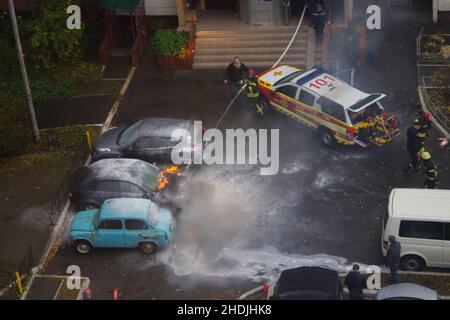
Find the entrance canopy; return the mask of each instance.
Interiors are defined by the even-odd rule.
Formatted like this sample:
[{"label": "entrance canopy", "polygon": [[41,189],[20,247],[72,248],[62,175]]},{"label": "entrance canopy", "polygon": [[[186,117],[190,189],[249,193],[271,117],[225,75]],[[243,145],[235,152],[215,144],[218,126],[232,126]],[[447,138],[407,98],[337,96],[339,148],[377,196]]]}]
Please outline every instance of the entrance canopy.
[{"label": "entrance canopy", "polygon": [[102,8],[115,10],[119,10],[131,12],[134,12],[137,8],[139,6],[140,0],[101,0],[100,7]]}]

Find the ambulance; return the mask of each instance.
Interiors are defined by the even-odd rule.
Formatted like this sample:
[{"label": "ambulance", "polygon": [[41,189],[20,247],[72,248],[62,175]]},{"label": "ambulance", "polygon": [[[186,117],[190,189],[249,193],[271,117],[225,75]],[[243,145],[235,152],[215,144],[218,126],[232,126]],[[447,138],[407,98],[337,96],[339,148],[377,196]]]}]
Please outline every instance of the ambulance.
[{"label": "ambulance", "polygon": [[266,102],[276,110],[312,128],[316,129],[323,143],[328,146],[336,144],[367,146],[374,145],[380,146],[390,142],[400,134],[399,123],[394,115],[387,115],[380,101],[386,96],[380,93],[367,94],[355,88],[319,67],[309,70],[283,65],[268,70],[258,75],[258,87]]}]

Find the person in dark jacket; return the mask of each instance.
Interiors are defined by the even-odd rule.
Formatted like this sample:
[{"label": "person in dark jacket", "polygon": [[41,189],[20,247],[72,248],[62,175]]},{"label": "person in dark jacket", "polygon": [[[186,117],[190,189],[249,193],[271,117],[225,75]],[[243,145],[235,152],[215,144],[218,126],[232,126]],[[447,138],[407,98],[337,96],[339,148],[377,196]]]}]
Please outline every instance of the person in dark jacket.
[{"label": "person in dark jacket", "polygon": [[360,272],[359,273],[360,268],[358,264],[354,264],[351,272],[349,272],[345,279],[345,284],[348,288],[351,301],[352,300],[363,300],[363,289],[366,288],[366,281],[363,277]]},{"label": "person in dark jacket", "polygon": [[397,242],[395,236],[391,235],[390,235],[388,239],[389,241],[389,245],[386,256],[386,266],[389,267],[391,275],[392,283],[394,284],[398,283],[398,272],[397,274],[399,264],[400,262],[401,246],[399,242]]},{"label": "person in dark jacket", "polygon": [[310,17],[312,25],[316,33],[316,39],[322,40],[323,36],[324,29],[326,24],[331,22],[331,16],[330,11],[325,0],[315,0],[309,5],[310,9]]},{"label": "person in dark jacket", "polygon": [[421,128],[420,123],[421,122],[416,119],[414,122],[413,126],[409,127],[407,131],[407,149],[410,155],[411,159],[409,164],[409,168],[415,171],[419,170],[420,160],[420,153],[423,146],[423,142],[418,135],[418,130]]},{"label": "person in dark jacket", "polygon": [[231,96],[234,98],[241,88],[244,80],[248,73],[248,69],[241,61],[239,57],[235,57],[232,63],[230,63],[226,69],[224,83],[228,85]]}]

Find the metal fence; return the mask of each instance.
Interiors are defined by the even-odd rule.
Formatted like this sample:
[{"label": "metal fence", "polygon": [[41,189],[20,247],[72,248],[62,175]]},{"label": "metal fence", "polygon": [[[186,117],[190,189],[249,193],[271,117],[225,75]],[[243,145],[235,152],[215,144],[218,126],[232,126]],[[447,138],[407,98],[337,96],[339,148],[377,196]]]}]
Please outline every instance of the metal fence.
[{"label": "metal fence", "polygon": [[31,278],[32,270],[35,266],[35,263],[32,250],[29,245],[21,262],[17,268],[15,272],[0,271],[0,300],[15,300],[20,298],[23,292],[24,287],[26,286],[30,278]]},{"label": "metal fence", "polygon": [[[443,46],[450,46],[450,34],[424,34],[422,29],[419,34],[416,41],[417,53],[417,74],[419,95],[420,95],[423,108],[432,113],[433,116],[438,123],[447,133],[450,132],[450,114],[444,110],[449,106],[438,105],[436,101],[433,98],[431,92],[437,89],[450,88],[445,86],[437,86],[433,83],[433,79],[436,73],[446,68],[450,67],[450,56],[447,56],[442,52],[438,50],[440,44]],[[436,47],[431,43],[436,43]]]}]

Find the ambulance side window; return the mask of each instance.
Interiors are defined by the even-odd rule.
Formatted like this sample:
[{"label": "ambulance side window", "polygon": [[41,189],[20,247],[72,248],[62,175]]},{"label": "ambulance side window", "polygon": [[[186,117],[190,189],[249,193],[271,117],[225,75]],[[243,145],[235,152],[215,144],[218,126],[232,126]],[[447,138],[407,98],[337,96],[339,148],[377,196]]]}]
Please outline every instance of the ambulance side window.
[{"label": "ambulance side window", "polygon": [[287,86],[283,86],[277,89],[276,92],[281,93],[291,98],[295,99],[296,97],[297,92],[298,88],[294,86],[290,85],[285,85]]},{"label": "ambulance side window", "polygon": [[300,93],[299,98],[298,100],[303,103],[309,106],[314,106],[315,99],[314,95],[311,94],[304,90],[301,90]]},{"label": "ambulance side window", "polygon": [[322,97],[318,99],[318,102],[321,106],[322,111],[330,116],[335,118],[345,123],[346,121],[345,112],[343,106],[340,105],[330,100],[323,97]]}]

